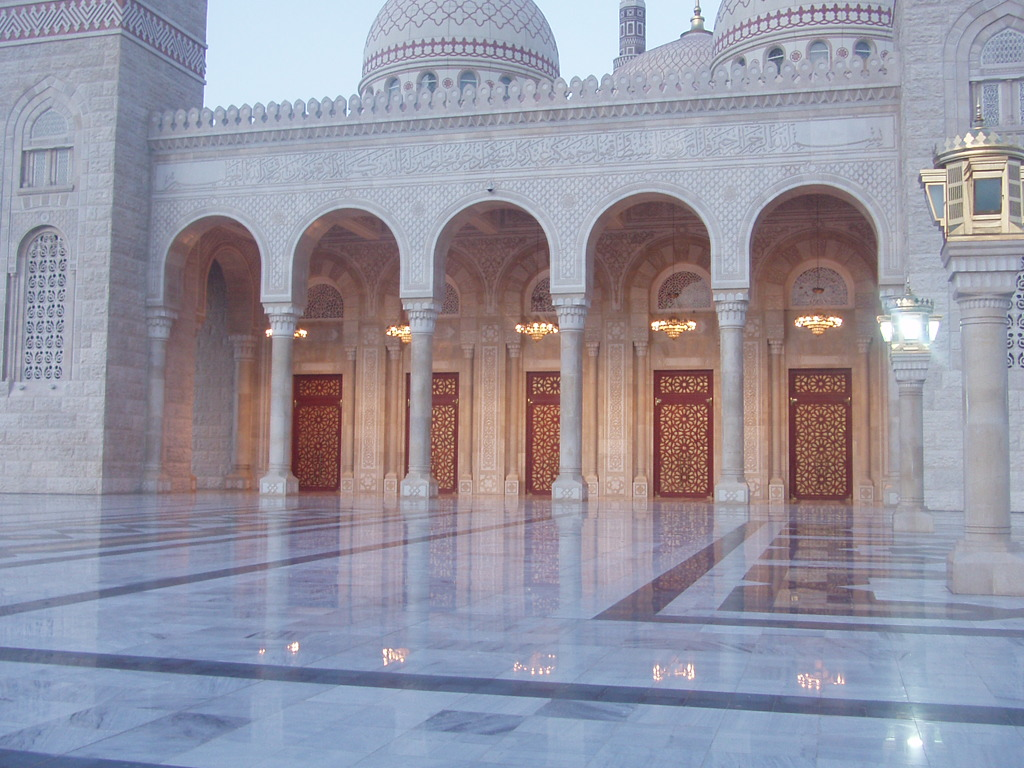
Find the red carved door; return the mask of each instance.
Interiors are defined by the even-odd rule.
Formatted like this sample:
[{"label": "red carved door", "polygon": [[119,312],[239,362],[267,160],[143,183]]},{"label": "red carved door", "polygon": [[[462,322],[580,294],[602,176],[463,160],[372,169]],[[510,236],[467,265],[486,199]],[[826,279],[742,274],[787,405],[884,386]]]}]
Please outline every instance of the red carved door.
[{"label": "red carved door", "polygon": [[852,426],[851,373],[849,369],[795,369],[789,371],[790,421],[789,435],[790,451],[790,482],[791,494],[795,500],[846,500],[852,497]]},{"label": "red carved door", "polygon": [[340,489],[342,375],[295,375],[294,381],[293,431],[292,448],[292,471],[298,480],[300,491],[336,491]]},{"label": "red carved door", "polygon": [[664,497],[705,498],[713,496],[713,371],[655,371],[654,376],[654,493]]},{"label": "red carved door", "polygon": [[[433,373],[432,385],[431,444],[431,474],[438,483],[439,494],[452,494],[457,492],[458,466],[458,404],[459,386],[458,373]],[[409,420],[407,412],[406,423],[406,475],[408,472],[409,440]],[[408,407],[411,382],[408,373],[406,377]]]},{"label": "red carved door", "polygon": [[560,460],[560,373],[527,372],[527,395],[526,488],[528,494],[550,495],[554,481],[558,475]]}]

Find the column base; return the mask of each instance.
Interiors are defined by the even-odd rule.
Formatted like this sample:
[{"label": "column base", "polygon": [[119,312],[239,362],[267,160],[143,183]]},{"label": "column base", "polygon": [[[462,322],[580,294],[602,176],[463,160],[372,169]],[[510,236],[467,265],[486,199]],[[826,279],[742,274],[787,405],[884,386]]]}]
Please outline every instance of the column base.
[{"label": "column base", "polygon": [[143,478],[142,485],[142,491],[148,493],[168,493],[173,491],[173,482],[169,476],[161,474],[148,474]]},{"label": "column base", "polygon": [[715,486],[715,502],[721,504],[740,504],[744,505],[749,504],[750,498],[750,493],[748,485],[744,482],[730,481],[721,482]]},{"label": "column base", "polygon": [[782,481],[771,480],[768,486],[768,499],[769,505],[773,506],[784,505],[786,502],[786,494],[785,485]]},{"label": "column base", "polygon": [[401,483],[401,496],[405,499],[431,499],[438,497],[438,485],[435,479],[430,475],[413,475],[411,472]]},{"label": "column base", "polygon": [[520,492],[520,483],[517,475],[508,475],[504,482],[504,494],[507,496],[518,496]]},{"label": "column base", "polygon": [[400,482],[397,476],[393,473],[385,474],[383,487],[385,496],[397,496],[399,493]]},{"label": "column base", "polygon": [[234,472],[225,478],[225,488],[228,490],[253,490],[256,486],[255,478],[251,472]]},{"label": "column base", "polygon": [[270,471],[260,479],[259,490],[260,494],[266,496],[276,496],[280,497],[293,495],[297,494],[299,490],[297,478],[290,471]]},{"label": "column base", "polygon": [[458,494],[461,496],[472,496],[474,491],[474,484],[471,477],[466,477],[459,480],[458,485]]},{"label": "column base", "polygon": [[647,498],[649,495],[649,485],[646,476],[636,476],[632,484],[632,496],[635,498]]},{"label": "column base", "polygon": [[857,503],[863,505],[873,505],[875,501],[875,492],[874,485],[866,482],[864,482],[858,485]]},{"label": "column base", "polygon": [[585,481],[587,486],[588,498],[595,498],[599,496],[600,484],[598,478],[595,476],[586,476]]},{"label": "column base", "polygon": [[585,501],[588,497],[588,491],[586,482],[581,475],[572,475],[564,474],[558,476],[554,482],[552,488],[552,499],[564,501]]},{"label": "column base", "polygon": [[342,475],[341,486],[341,492],[344,494],[355,494],[355,479],[353,475],[349,473]]},{"label": "column base", "polygon": [[934,519],[929,513],[919,508],[910,508],[908,509],[897,509],[893,515],[893,531],[899,533],[934,533]]},{"label": "column base", "polygon": [[962,540],[956,544],[947,561],[947,584],[950,591],[957,594],[995,595],[1006,596],[1024,596],[1024,554],[1019,545],[1010,543],[989,545],[968,543]]}]

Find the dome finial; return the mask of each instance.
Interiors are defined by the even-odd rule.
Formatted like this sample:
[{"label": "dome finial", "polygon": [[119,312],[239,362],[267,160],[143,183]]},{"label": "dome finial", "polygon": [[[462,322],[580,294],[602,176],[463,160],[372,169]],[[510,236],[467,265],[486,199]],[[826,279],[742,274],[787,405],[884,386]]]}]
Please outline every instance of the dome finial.
[{"label": "dome finial", "polygon": [[696,2],[694,10],[694,15],[691,20],[691,32],[696,31],[706,31],[704,24],[705,23],[705,19],[702,14],[699,2]]}]

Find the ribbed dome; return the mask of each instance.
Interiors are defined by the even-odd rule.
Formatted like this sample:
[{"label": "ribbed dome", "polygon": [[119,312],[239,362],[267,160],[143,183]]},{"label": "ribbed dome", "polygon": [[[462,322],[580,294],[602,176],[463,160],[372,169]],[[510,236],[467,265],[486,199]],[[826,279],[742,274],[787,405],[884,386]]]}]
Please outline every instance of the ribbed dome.
[{"label": "ribbed dome", "polygon": [[867,0],[837,2],[833,0],[813,0],[803,3],[792,0],[722,0],[714,27],[714,45],[713,54],[716,65],[725,58],[771,44],[804,41],[821,37],[852,39],[862,37],[890,40],[892,36],[893,0]]},{"label": "ribbed dome", "polygon": [[510,75],[553,80],[559,76],[558,52],[554,36],[544,15],[532,0],[387,0],[377,17],[368,35],[364,52],[363,83],[439,66],[470,68],[488,72],[506,72]]},{"label": "ribbed dome", "polygon": [[695,30],[685,33],[676,40],[650,50],[629,61],[616,70],[615,75],[624,74],[632,77],[638,74],[667,73],[699,68],[710,64],[712,55],[713,37],[711,32],[704,30]]}]

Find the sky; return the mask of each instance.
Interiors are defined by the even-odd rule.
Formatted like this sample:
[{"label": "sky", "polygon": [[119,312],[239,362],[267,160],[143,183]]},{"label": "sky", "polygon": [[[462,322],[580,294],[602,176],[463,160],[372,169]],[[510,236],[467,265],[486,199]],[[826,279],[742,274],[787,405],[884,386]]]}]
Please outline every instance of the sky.
[{"label": "sky", "polygon": [[[349,96],[356,92],[361,75],[363,51],[367,34],[384,0],[249,0],[209,0],[206,105],[211,107]],[[568,81],[574,76],[607,74],[618,51],[618,0],[535,0],[549,21],[558,43],[562,76]],[[691,0],[647,0],[648,49],[671,41],[689,28],[694,6]],[[720,0],[710,0],[701,7],[711,29]]]}]

